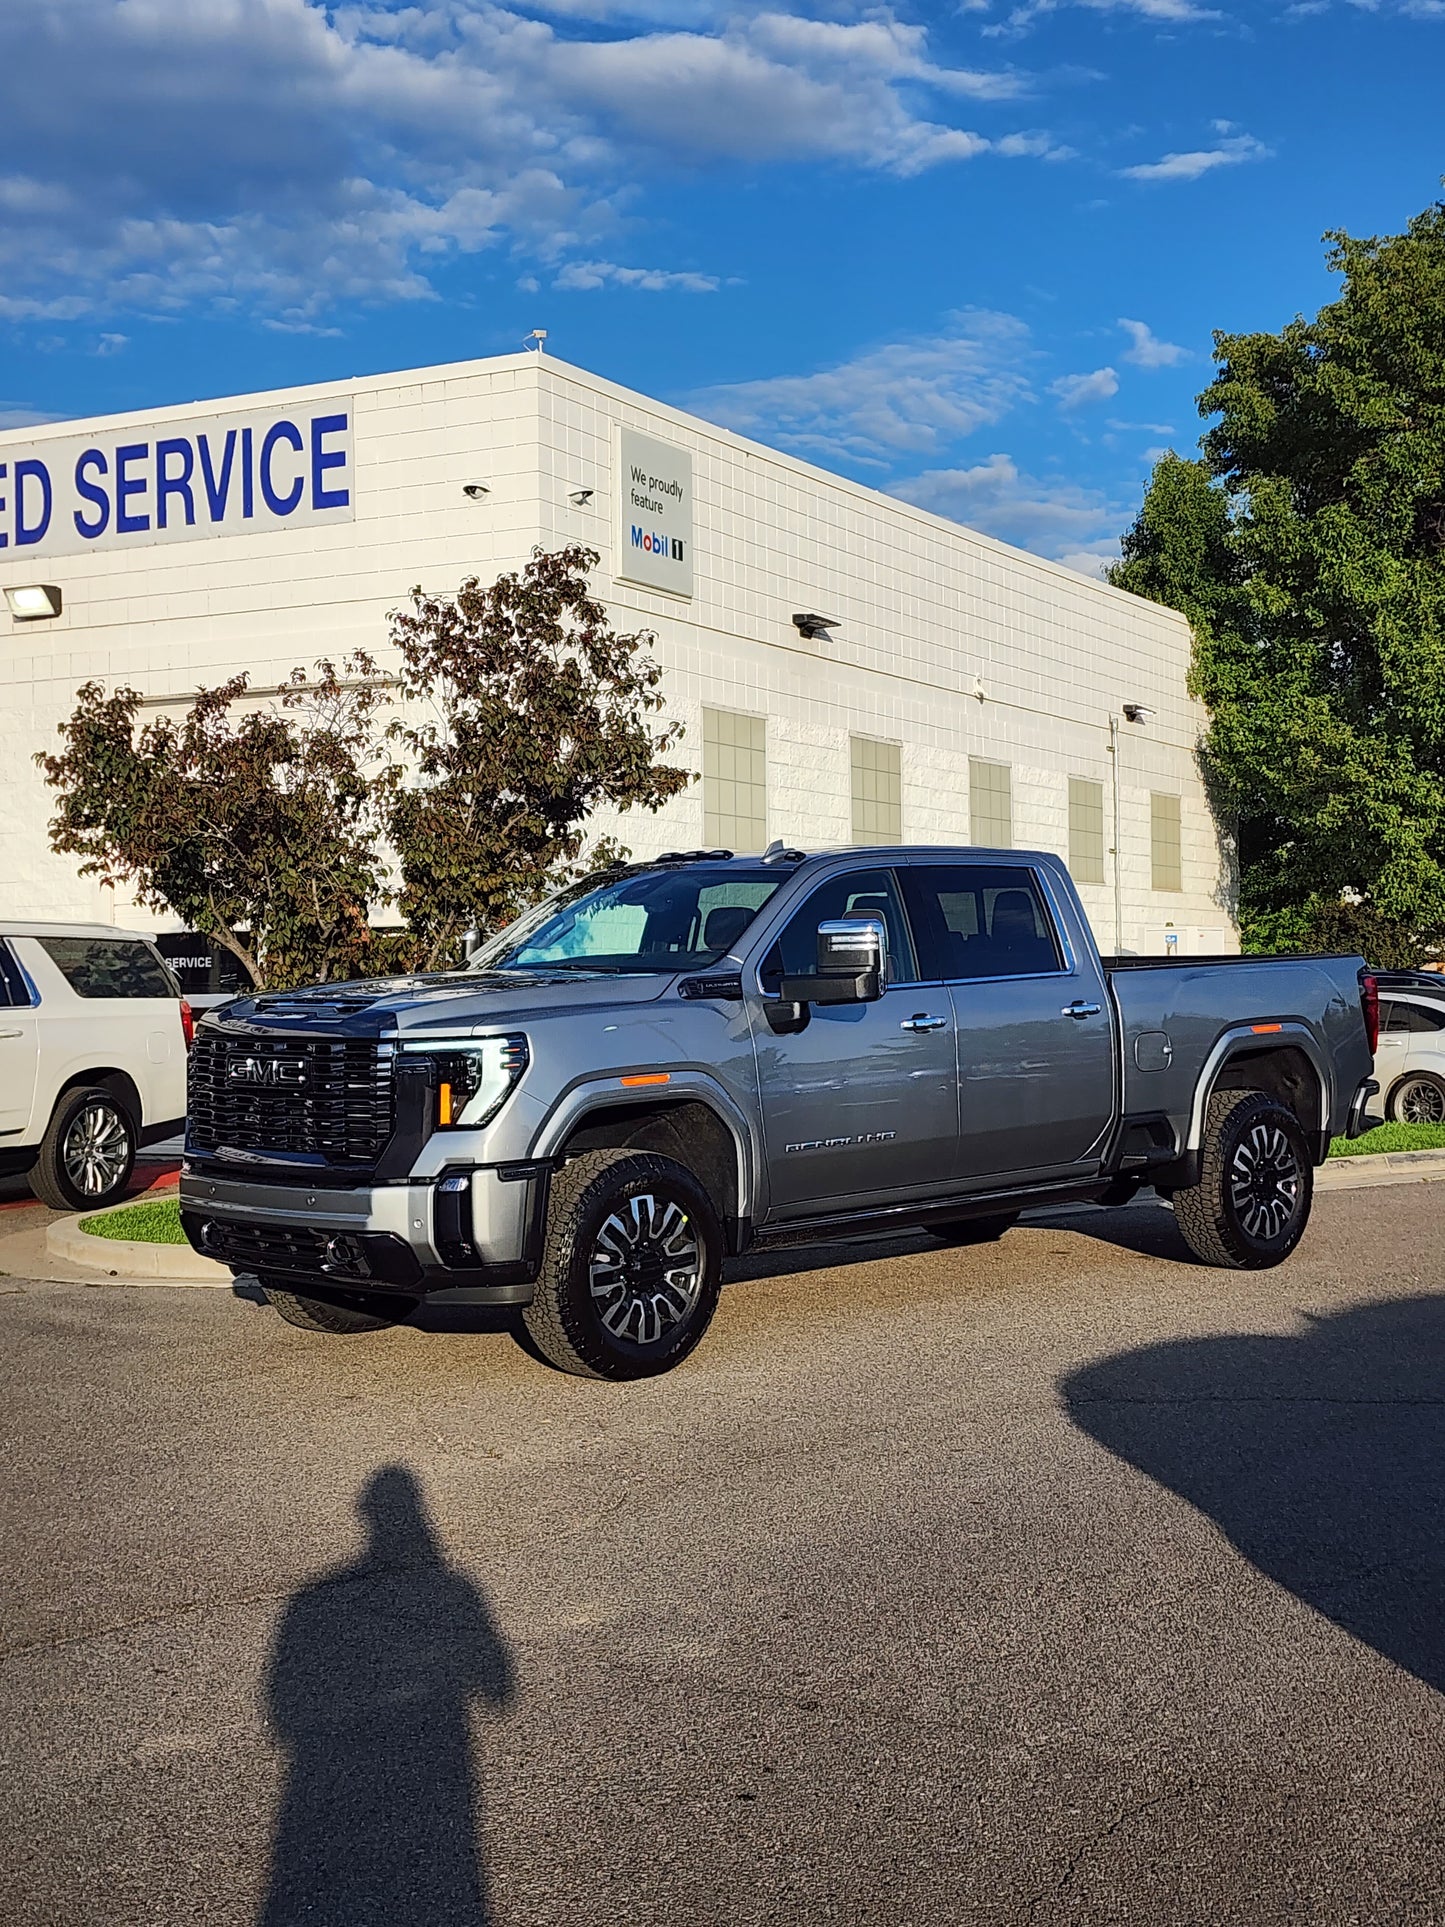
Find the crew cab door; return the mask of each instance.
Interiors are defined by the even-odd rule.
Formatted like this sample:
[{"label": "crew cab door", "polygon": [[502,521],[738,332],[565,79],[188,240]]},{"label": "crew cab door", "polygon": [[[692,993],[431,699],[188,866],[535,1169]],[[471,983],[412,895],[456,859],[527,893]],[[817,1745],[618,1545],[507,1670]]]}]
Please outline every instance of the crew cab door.
[{"label": "crew cab door", "polygon": [[38,1055],[38,1023],[23,973],[5,941],[0,938],[0,1152],[27,1132],[34,1100]]},{"label": "crew cab door", "polygon": [[1099,1166],[1113,1119],[1115,1043],[1109,994],[1096,955],[1077,954],[1040,871],[1030,864],[915,863],[901,872],[910,918],[919,938],[924,976],[939,975],[948,988],[956,1031],[960,1129],[957,1177],[965,1184],[1084,1175]]},{"label": "crew cab door", "polygon": [[[956,1162],[958,1118],[952,1007],[941,986],[921,987],[895,874],[890,870],[848,871],[821,882],[794,912],[746,990],[752,1022],[768,1168],[771,1215],[804,1216],[907,1200],[946,1187]],[[820,922],[864,914],[880,917],[887,929],[890,964],[884,995],[872,1002],[809,1005],[802,1029],[777,1031],[771,1020],[781,979],[814,971]]]}]

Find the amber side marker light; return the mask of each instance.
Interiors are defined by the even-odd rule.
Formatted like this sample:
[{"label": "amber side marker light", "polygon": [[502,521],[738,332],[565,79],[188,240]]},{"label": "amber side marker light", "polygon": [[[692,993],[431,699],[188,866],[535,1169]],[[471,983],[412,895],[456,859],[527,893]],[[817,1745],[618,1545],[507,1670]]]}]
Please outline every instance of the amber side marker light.
[{"label": "amber side marker light", "polygon": [[1280,1023],[1252,1024],[1251,1029],[1254,1034],[1270,1034],[1282,1032],[1284,1026]]},{"label": "amber side marker light", "polygon": [[439,1124],[444,1127],[451,1125],[453,1116],[453,1104],[452,1087],[449,1082],[442,1082],[439,1087],[438,1102]]},{"label": "amber side marker light", "polygon": [[657,1073],[622,1076],[619,1081],[625,1087],[634,1087],[667,1084],[670,1080],[670,1073]]}]

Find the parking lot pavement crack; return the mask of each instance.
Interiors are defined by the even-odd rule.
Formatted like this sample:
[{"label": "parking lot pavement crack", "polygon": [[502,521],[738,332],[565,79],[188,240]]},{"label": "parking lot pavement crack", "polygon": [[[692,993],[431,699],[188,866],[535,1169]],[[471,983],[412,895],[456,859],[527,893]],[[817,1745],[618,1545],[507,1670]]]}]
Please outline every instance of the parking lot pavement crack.
[{"label": "parking lot pavement crack", "polygon": [[[64,1633],[0,1648],[0,1668],[22,1659],[72,1648],[82,1648],[115,1636],[156,1627],[179,1624],[207,1614],[260,1605],[277,1606],[294,1595],[290,1586],[280,1590],[270,1589],[216,1597],[80,1631]],[[377,1578],[412,1570],[400,1562],[362,1575],[340,1575],[328,1582],[339,1589],[374,1584]]]},{"label": "parking lot pavement crack", "polygon": [[1081,1866],[1095,1851],[1104,1846],[1127,1824],[1171,1800],[1194,1791],[1195,1781],[1191,1779],[1166,1788],[1144,1800],[1133,1803],[1115,1814],[1105,1826],[1089,1836],[1075,1848],[1058,1880],[1026,1898],[1024,1904],[1031,1918],[1046,1903],[1055,1902],[1066,1893]]}]

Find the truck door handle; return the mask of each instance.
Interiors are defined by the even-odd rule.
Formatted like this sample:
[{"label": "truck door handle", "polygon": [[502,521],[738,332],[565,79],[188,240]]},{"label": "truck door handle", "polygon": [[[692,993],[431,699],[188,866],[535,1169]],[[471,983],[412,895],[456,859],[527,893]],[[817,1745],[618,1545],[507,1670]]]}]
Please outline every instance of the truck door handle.
[{"label": "truck door handle", "polygon": [[1062,1008],[1061,1014],[1076,1019],[1083,1019],[1100,1013],[1102,1006],[1094,1003],[1088,1003],[1082,1000],[1076,1000],[1071,1004]]},{"label": "truck door handle", "polygon": [[22,1029],[14,1028],[8,1028],[4,1029],[0,1029],[0,1038],[16,1038],[21,1037],[25,1034]]},{"label": "truck door handle", "polygon": [[901,1022],[900,1029],[911,1032],[930,1032],[944,1027],[948,1021],[946,1016],[923,1013],[916,1013],[912,1017]]}]

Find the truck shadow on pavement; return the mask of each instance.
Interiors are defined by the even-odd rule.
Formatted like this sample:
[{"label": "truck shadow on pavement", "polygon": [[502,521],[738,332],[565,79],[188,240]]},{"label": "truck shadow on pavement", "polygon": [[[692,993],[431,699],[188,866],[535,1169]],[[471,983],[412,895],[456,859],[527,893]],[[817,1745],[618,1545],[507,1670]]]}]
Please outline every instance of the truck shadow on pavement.
[{"label": "truck shadow on pavement", "polygon": [[1226,1335],[1181,1340],[1108,1357],[1073,1374],[1060,1384],[1066,1410],[1087,1435],[1208,1515],[1260,1572],[1350,1634],[1436,1690],[1445,1690],[1445,1296],[1423,1296],[1351,1307],[1321,1318],[1305,1315],[1305,1330],[1289,1335]]},{"label": "truck shadow on pavement", "polygon": [[266,1679],[267,1712],[288,1761],[260,1927],[485,1927],[491,1917],[477,1826],[480,1789],[471,1751],[470,1714],[475,1703],[497,1711],[511,1704],[516,1684],[508,1649],[477,1586],[447,1562],[414,1475],[402,1465],[377,1471],[357,1501],[369,1537],[359,1558],[317,1578],[291,1598],[281,1619]]}]

